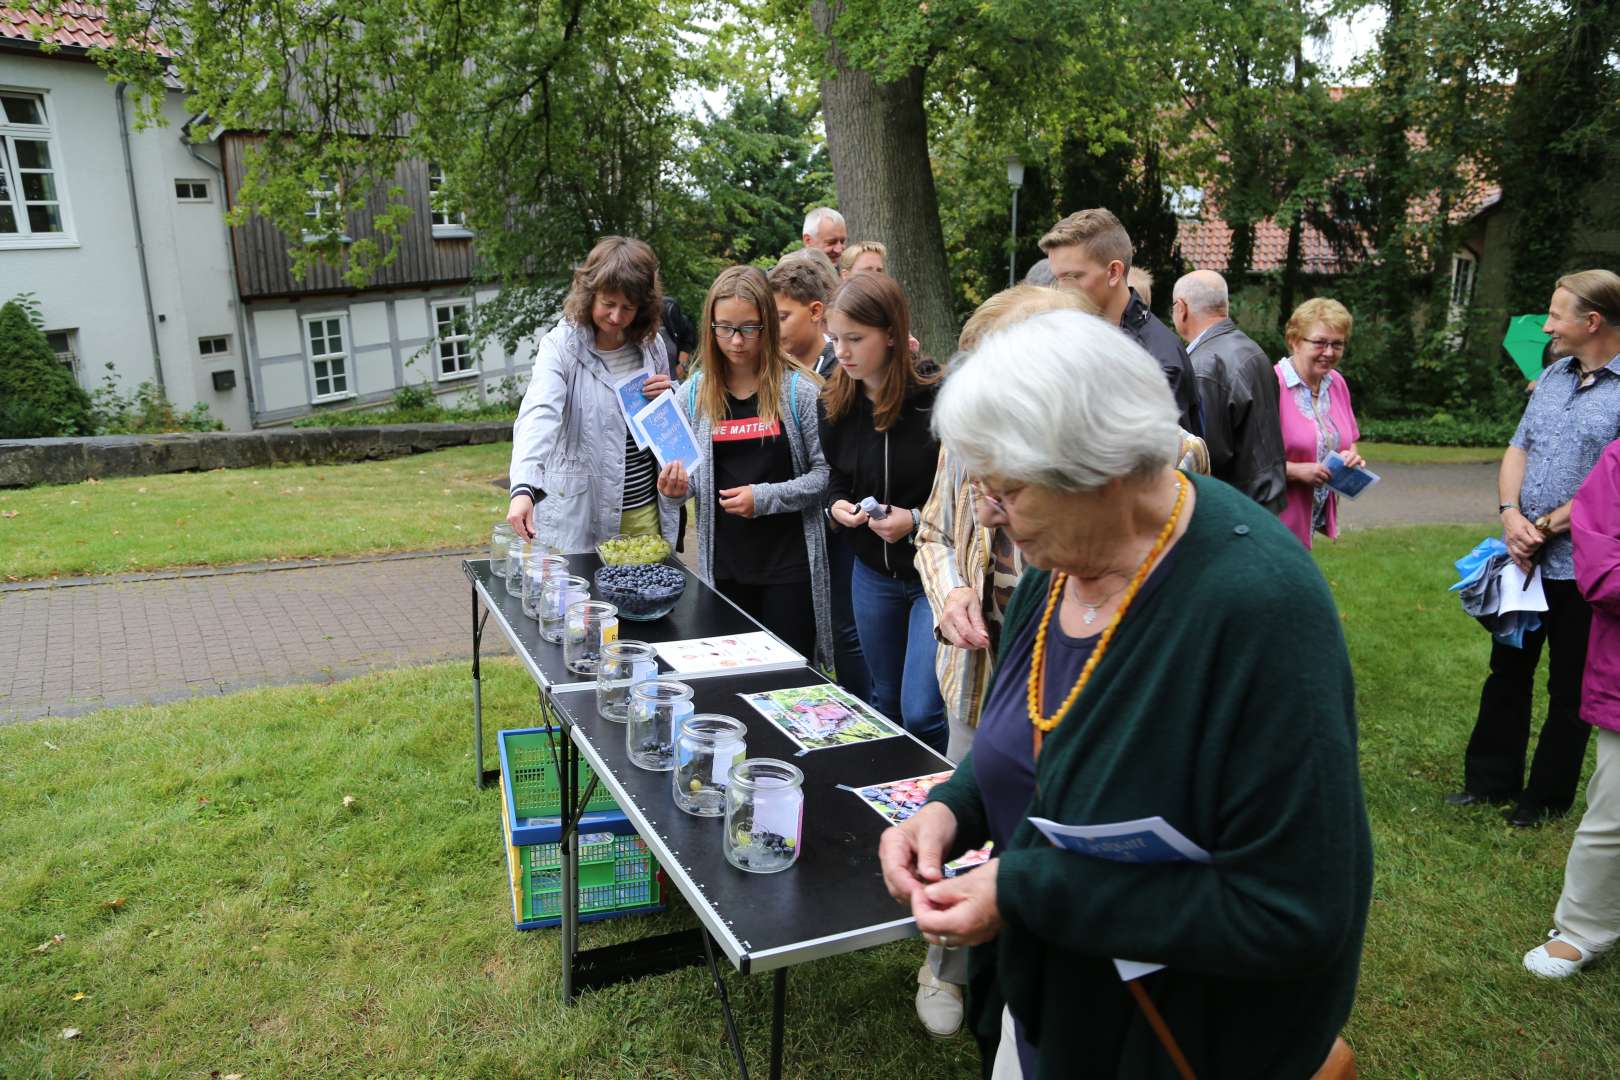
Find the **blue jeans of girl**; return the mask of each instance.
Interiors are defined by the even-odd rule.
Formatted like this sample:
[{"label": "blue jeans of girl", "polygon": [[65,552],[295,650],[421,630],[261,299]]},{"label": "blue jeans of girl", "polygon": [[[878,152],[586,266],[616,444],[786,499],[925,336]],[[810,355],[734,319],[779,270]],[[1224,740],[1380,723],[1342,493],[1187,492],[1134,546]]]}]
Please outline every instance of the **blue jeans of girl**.
[{"label": "blue jeans of girl", "polygon": [[940,753],[944,753],[948,739],[948,727],[935,669],[936,644],[931,610],[921,584],[899,581],[873,570],[856,557],[852,574],[851,599],[857,628],[871,683],[870,703],[884,715],[901,721],[906,730]]}]

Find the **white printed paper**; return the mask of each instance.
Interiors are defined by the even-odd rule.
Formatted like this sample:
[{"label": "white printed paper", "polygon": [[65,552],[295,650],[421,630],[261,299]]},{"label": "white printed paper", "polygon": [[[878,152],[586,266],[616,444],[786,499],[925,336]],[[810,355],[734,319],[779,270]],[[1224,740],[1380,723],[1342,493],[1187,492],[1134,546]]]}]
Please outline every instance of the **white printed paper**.
[{"label": "white printed paper", "polygon": [[1539,566],[1533,566],[1528,577],[1514,562],[1508,561],[1499,573],[1500,599],[1498,615],[1516,611],[1546,612],[1548,607],[1544,592]]},{"label": "white printed paper", "polygon": [[744,757],[745,748],[743,743],[734,742],[717,746],[713,755],[710,774],[711,783],[725,787],[729,782],[729,771],[738,760]]},{"label": "white printed paper", "polygon": [[770,635],[762,631],[706,638],[688,639],[654,644],[657,653],[677,675],[687,675],[721,671],[762,670],[781,669],[805,666],[805,658]]},{"label": "white printed paper", "polygon": [[769,832],[798,842],[803,800],[802,791],[796,787],[775,790],[769,788],[756,791],[754,798],[753,833]]}]

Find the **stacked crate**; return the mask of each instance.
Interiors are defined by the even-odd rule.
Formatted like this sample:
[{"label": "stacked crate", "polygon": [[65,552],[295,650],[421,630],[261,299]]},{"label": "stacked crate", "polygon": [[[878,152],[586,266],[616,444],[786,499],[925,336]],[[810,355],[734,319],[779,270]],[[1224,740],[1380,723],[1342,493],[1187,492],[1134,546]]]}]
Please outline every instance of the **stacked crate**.
[{"label": "stacked crate", "polygon": [[[557,926],[561,918],[561,796],[557,785],[553,741],[565,737],[553,727],[500,731],[499,741],[503,791],[502,821],[515,926],[521,930]],[[583,922],[664,910],[659,867],[630,823],[599,784],[577,827],[579,917]],[[588,766],[581,762],[579,785],[582,793],[592,777]]]}]

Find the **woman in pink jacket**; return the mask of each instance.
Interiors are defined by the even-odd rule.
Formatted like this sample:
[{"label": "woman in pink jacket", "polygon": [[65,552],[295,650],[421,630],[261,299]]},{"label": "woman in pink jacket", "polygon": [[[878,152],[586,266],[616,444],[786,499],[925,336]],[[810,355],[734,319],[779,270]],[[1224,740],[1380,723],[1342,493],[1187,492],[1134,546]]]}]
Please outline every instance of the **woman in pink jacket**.
[{"label": "woman in pink jacket", "polygon": [[1352,326],[1352,317],[1342,303],[1327,298],[1313,298],[1296,307],[1284,332],[1291,355],[1275,364],[1280,393],[1280,416],[1286,461],[1286,504],[1280,520],[1310,549],[1314,532],[1322,532],[1330,538],[1337,537],[1336,494],[1325,485],[1331,474],[1324,460],[1335,451],[1341,454],[1349,468],[1361,467],[1365,463],[1354,447],[1360,436],[1344,376],[1336,370],[1343,357]]},{"label": "woman in pink jacket", "polygon": [[1523,964],[1533,975],[1560,979],[1574,974],[1620,940],[1620,439],[1609,444],[1573,499],[1571,518],[1576,584],[1591,607],[1592,618],[1581,700],[1581,718],[1597,728],[1597,764],[1587,790],[1587,807],[1568,855],[1564,885],[1548,941],[1527,952]]}]

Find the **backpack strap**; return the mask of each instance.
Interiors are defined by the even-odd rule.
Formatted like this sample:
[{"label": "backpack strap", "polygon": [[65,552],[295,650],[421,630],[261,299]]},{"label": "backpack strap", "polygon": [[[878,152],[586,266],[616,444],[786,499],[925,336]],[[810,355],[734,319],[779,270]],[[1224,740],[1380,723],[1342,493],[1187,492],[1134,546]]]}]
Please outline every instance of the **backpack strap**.
[{"label": "backpack strap", "polygon": [[795,426],[796,431],[799,427],[799,418],[797,412],[796,392],[800,377],[800,372],[796,370],[791,373],[789,388],[789,411]]}]

